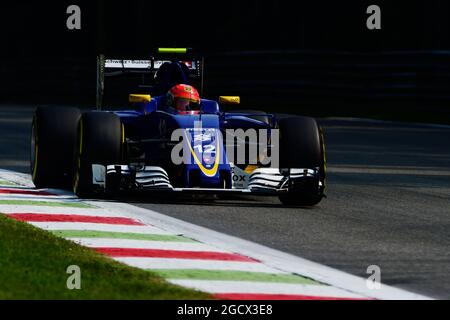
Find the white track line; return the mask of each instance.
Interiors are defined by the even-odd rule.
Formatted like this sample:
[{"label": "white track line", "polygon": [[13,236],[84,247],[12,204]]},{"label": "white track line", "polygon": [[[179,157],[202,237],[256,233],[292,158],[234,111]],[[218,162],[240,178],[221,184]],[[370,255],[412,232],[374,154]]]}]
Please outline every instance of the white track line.
[{"label": "white track line", "polygon": [[292,284],[286,283],[267,283],[248,281],[231,281],[197,280],[190,280],[168,279],[168,281],[174,284],[195,289],[206,292],[213,293],[223,293],[268,294],[278,294],[299,295],[323,297],[346,298],[367,298],[357,294],[353,294],[343,290],[329,286],[317,285]]},{"label": "white track line", "polygon": [[176,242],[140,240],[119,239],[97,238],[69,238],[67,239],[88,247],[109,248],[124,248],[168,250],[191,251],[199,252],[203,251],[223,253],[230,253],[230,252],[201,243],[193,242]]},{"label": "white track line", "polygon": [[399,168],[391,167],[370,167],[370,168],[362,166],[361,167],[349,166],[333,166],[327,169],[328,172],[337,173],[364,174],[379,174],[386,175],[384,174],[395,175],[408,175],[425,176],[429,176],[450,177],[450,170],[440,170],[427,168],[415,167],[397,167]]},{"label": "white track line", "polygon": [[215,270],[234,271],[261,272],[277,274],[287,274],[286,272],[273,268],[267,266],[261,263],[230,261],[214,261],[191,259],[154,258],[128,257],[125,258],[121,257],[117,257],[113,259],[131,266],[143,269],[168,269],[172,270],[179,269]]},{"label": "white track line", "polygon": [[327,117],[326,120],[343,121],[358,122],[362,123],[383,124],[391,124],[402,127],[421,127],[425,128],[446,129],[450,129],[450,125],[442,124],[411,122],[394,121],[384,120],[372,119],[364,118],[342,117]]}]

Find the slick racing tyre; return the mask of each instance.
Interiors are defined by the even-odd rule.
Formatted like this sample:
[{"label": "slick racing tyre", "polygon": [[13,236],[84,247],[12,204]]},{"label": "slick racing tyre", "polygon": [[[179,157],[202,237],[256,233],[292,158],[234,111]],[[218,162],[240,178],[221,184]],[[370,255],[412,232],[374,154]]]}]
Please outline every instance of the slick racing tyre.
[{"label": "slick racing tyre", "polygon": [[91,197],[95,195],[95,190],[92,179],[92,165],[97,164],[106,166],[113,164],[121,164],[122,160],[123,128],[119,117],[112,113],[104,112],[90,112],[83,114],[79,122],[77,139],[74,158],[75,162],[74,167],[73,191],[80,197]]},{"label": "slick racing tyre", "polygon": [[324,196],[325,183],[326,177],[326,161],[324,140],[322,132],[314,118],[306,117],[293,117],[279,120],[280,138],[280,168],[285,169],[290,168],[313,169],[318,168],[318,178],[310,177],[302,178],[296,182],[291,182],[289,186],[289,192],[279,196],[280,201],[285,205],[308,206],[312,206],[318,204]]},{"label": "slick racing tyre", "polygon": [[69,189],[73,178],[73,151],[76,139],[78,121],[81,115],[79,109],[66,107],[39,107],[35,112],[32,120],[31,139],[30,167],[32,175],[32,181],[37,188],[48,188],[52,187],[57,188]]}]

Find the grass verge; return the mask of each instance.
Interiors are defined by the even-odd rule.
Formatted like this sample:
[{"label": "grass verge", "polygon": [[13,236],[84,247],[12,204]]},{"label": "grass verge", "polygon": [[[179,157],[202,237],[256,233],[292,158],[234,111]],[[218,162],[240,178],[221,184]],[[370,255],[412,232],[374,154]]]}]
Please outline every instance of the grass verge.
[{"label": "grass verge", "polygon": [[[96,299],[100,300],[107,299],[139,299],[210,299],[209,295],[169,284],[153,273],[121,264],[99,254],[90,249],[83,247],[22,222],[17,222],[0,214],[0,299]],[[81,290],[69,290],[66,285],[69,275],[66,271],[69,265],[78,265],[81,270]]]}]

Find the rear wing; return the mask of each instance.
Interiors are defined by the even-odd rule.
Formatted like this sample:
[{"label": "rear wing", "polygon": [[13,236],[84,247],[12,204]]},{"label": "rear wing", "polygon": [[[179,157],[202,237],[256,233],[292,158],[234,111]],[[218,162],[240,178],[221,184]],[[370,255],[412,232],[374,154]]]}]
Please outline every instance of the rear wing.
[{"label": "rear wing", "polygon": [[[164,84],[157,83],[156,74],[169,63],[177,62],[181,65],[185,71],[187,83],[191,83],[199,88],[202,95],[203,92],[204,59],[189,56],[186,49],[175,49],[163,48],[158,51],[159,57],[149,57],[146,59],[111,59],[102,54],[97,57],[97,65],[96,106],[98,110],[102,109],[105,98],[105,94],[118,93],[145,93],[153,95],[162,94],[157,90],[164,90]],[[114,79],[120,80],[113,86]],[[182,58],[179,54],[183,54]]]}]

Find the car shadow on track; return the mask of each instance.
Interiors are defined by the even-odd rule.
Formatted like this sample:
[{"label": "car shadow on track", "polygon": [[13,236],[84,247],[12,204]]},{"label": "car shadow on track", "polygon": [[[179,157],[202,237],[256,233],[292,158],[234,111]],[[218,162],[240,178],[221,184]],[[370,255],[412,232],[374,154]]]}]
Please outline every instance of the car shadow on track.
[{"label": "car shadow on track", "polygon": [[103,201],[122,202],[130,204],[157,204],[176,205],[203,206],[220,207],[265,208],[288,208],[313,209],[317,207],[291,206],[287,206],[280,203],[277,197],[246,196],[238,195],[220,195],[220,196],[211,194],[205,195],[192,195],[157,194],[140,193],[142,194],[138,194],[124,195],[112,197],[106,197],[101,200]]}]

